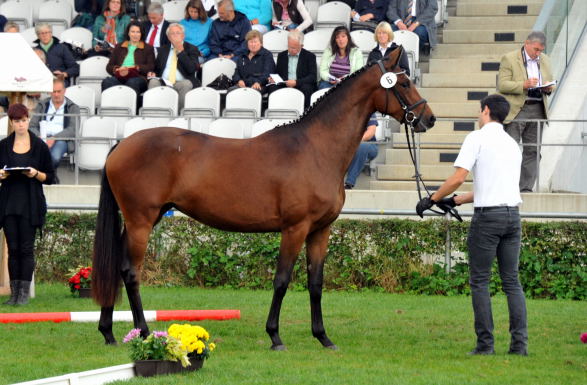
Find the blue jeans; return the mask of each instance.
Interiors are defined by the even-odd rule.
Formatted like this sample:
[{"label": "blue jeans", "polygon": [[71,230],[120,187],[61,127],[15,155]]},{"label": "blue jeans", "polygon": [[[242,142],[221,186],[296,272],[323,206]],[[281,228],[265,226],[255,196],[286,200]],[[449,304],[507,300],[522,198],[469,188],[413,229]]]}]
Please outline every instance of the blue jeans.
[{"label": "blue jeans", "polygon": [[361,142],[354,157],[351,162],[347,171],[347,175],[345,183],[354,186],[357,178],[360,174],[363,169],[366,162],[373,160],[377,156],[378,152],[378,148],[376,144],[371,142]]},{"label": "blue jeans", "polygon": [[50,149],[51,156],[54,169],[58,167],[60,161],[67,152],[68,150],[68,145],[67,141],[57,140],[56,140],[53,145]]},{"label": "blue jeans", "polygon": [[319,89],[325,89],[333,87],[334,85],[326,81],[321,80],[319,83],[318,88]]},{"label": "blue jeans", "polygon": [[[427,29],[424,25],[420,24],[419,26],[415,28],[413,32],[417,34],[419,37],[419,46],[420,50],[423,50],[425,43],[429,43],[429,38]],[[394,24],[396,23],[392,23],[391,26],[393,31],[396,31],[400,29]],[[416,20],[415,16],[414,18],[413,16],[412,20]]]},{"label": "blue jeans", "polygon": [[489,287],[493,258],[497,257],[498,264],[503,290],[506,294],[509,312],[509,329],[511,336],[510,351],[526,351],[528,335],[526,307],[524,293],[518,277],[518,270],[521,241],[521,226],[518,208],[505,207],[476,208],[471,223],[467,241],[469,254],[470,283],[474,316],[474,326],[477,337],[477,349],[485,351],[494,349],[493,324]]}]

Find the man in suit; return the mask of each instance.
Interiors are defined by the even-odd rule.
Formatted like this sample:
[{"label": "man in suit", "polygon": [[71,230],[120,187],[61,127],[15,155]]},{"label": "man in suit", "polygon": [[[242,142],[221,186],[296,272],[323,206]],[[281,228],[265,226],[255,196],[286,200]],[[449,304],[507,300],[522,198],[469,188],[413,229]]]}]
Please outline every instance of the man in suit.
[{"label": "man in suit", "polygon": [[147,9],[147,14],[148,20],[143,22],[143,30],[147,33],[145,41],[147,43],[154,47],[157,56],[159,47],[170,43],[166,33],[170,23],[164,19],[164,11],[162,6],[160,3],[152,2]]},{"label": "man in suit", "polygon": [[167,37],[170,43],[161,46],[155,62],[155,72],[150,72],[147,75],[150,80],[147,87],[151,88],[163,85],[168,85],[174,88],[179,94],[179,111],[183,108],[185,96],[191,89],[200,86],[200,82],[196,77],[196,73],[200,68],[199,59],[200,53],[197,47],[190,44],[184,41],[185,35],[184,27],[177,23],[171,23],[167,29]]},{"label": "man in suit", "polygon": [[311,95],[316,90],[317,72],[316,56],[312,53],[302,48],[304,36],[301,31],[293,30],[288,33],[288,49],[278,54],[276,71],[285,82],[277,85],[271,77],[268,84],[275,84],[268,89],[270,93],[278,89],[286,87],[296,88],[304,94],[305,98],[305,108],[309,106]]},{"label": "man in suit", "polygon": [[505,125],[505,129],[515,141],[530,145],[524,146],[519,187],[521,192],[532,192],[537,177],[538,165],[537,154],[539,148],[531,143],[538,143],[538,130],[542,124],[524,121],[531,119],[546,119],[546,95],[550,95],[553,90],[553,86],[541,87],[553,80],[549,58],[543,52],[545,48],[546,38],[543,32],[533,31],[528,36],[522,48],[506,54],[502,57],[498,77],[498,91],[510,102],[511,108],[506,120],[511,122]]},{"label": "man in suit", "polygon": [[387,12],[387,19],[391,22],[393,31],[402,30],[407,30],[415,33],[419,36],[420,42],[420,50],[426,52],[427,49],[426,44],[427,42],[431,48],[437,45],[435,16],[438,11],[438,7],[437,0],[390,0]]}]

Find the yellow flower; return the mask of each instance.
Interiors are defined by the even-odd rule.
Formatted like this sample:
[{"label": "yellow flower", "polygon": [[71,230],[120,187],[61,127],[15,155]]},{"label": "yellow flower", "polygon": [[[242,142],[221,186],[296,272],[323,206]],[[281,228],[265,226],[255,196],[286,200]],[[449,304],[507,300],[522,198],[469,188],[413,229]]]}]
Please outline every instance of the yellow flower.
[{"label": "yellow flower", "polygon": [[215,343],[210,343],[209,346],[210,351],[214,351],[215,347],[216,347]]}]

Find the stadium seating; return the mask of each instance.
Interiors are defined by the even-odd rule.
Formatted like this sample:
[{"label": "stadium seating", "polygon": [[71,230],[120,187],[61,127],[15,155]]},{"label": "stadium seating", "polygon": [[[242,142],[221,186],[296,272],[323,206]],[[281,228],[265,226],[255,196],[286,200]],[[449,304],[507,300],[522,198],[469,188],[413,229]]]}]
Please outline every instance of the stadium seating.
[{"label": "stadium seating", "polygon": [[230,59],[220,58],[216,58],[205,62],[202,66],[202,85],[207,86],[221,74],[224,74],[231,79],[236,69],[236,63]]},{"label": "stadium seating", "polygon": [[35,21],[35,24],[40,23],[47,23],[51,25],[53,29],[53,35],[57,37],[70,26],[72,17],[72,10],[68,1],[64,0],[48,0],[39,4],[38,17]]},{"label": "stadium seating", "polygon": [[327,92],[330,90],[327,88],[325,89],[323,89],[315,91],[311,96],[310,103],[311,105],[315,103],[319,98]]},{"label": "stadium seating", "polygon": [[118,128],[117,137],[122,137],[123,135],[124,124],[136,113],[136,93],[132,88],[122,85],[117,86],[111,87],[103,91],[101,96],[102,102],[98,110],[99,114],[113,117],[118,123]]},{"label": "stadium seating", "polygon": [[182,0],[180,1],[169,1],[162,4],[164,11],[165,19],[171,22],[178,22],[185,17],[185,8],[188,0]]},{"label": "stadium seating", "polygon": [[286,119],[264,119],[259,121],[258,121],[252,126],[251,137],[255,137],[273,129],[274,128],[279,125],[284,124],[290,121]]},{"label": "stadium seating", "polygon": [[296,119],[304,112],[304,94],[300,91],[294,88],[282,88],[271,93],[268,99],[268,106],[265,115],[268,118]]},{"label": "stadium seating", "polygon": [[38,39],[34,27],[32,27],[25,29],[21,29],[19,33],[20,33],[28,44],[33,48],[36,44],[33,42]]},{"label": "stadium seating", "polygon": [[349,29],[351,9],[347,4],[337,1],[333,1],[319,6],[315,23],[314,24],[316,29],[329,28],[334,28],[340,25],[344,25]]},{"label": "stadium seating", "polygon": [[288,31],[279,29],[275,29],[268,32],[263,35],[263,47],[270,51],[273,55],[275,60],[280,52],[287,50],[287,43]]},{"label": "stadium seating", "polygon": [[226,97],[226,107],[223,113],[224,117],[255,118],[261,117],[261,110],[262,96],[260,92],[251,88],[237,88],[228,93]]},{"label": "stadium seating", "polygon": [[393,41],[398,45],[402,45],[407,53],[410,66],[410,77],[415,81],[419,80],[419,38],[417,34],[406,30],[400,30],[394,32],[394,37]]},{"label": "stadium seating", "polygon": [[209,127],[209,134],[213,136],[221,137],[226,138],[243,139],[245,137],[245,133],[240,121],[236,119],[226,119],[220,118],[211,123]]},{"label": "stadium seating", "polygon": [[6,17],[9,21],[13,21],[19,25],[21,30],[32,27],[33,25],[33,7],[30,1],[26,0],[10,0],[0,4],[0,14]]},{"label": "stadium seating", "polygon": [[137,117],[129,120],[124,124],[123,137],[125,138],[130,136],[136,132],[157,127],[163,127],[168,125],[169,119],[165,118],[143,117]]},{"label": "stadium seating", "polygon": [[80,73],[75,84],[87,86],[94,90],[95,96],[96,106],[101,106],[101,83],[104,78],[110,76],[106,70],[106,66],[109,59],[103,56],[95,56],[83,60],[80,64]]},{"label": "stadium seating", "polygon": [[68,43],[74,46],[80,45],[85,50],[92,49],[92,44],[93,36],[91,31],[85,28],[77,27],[72,27],[62,32],[59,37],[62,42]]},{"label": "stadium seating", "polygon": [[374,37],[374,33],[370,31],[364,30],[356,30],[351,32],[351,37],[353,41],[363,53],[364,61],[366,64],[369,53],[376,47],[376,43]]},{"label": "stadium seating", "polygon": [[106,158],[112,146],[117,135],[117,123],[115,119],[106,117],[95,116],[88,119],[82,127],[81,134],[82,141],[79,143],[77,153],[77,164],[80,169],[87,170],[101,170],[104,166]]},{"label": "stadium seating", "polygon": [[159,116],[163,115],[176,116],[178,115],[178,102],[179,96],[177,92],[174,88],[165,86],[158,86],[160,87],[149,88],[143,95],[143,105],[138,112],[142,116]]}]

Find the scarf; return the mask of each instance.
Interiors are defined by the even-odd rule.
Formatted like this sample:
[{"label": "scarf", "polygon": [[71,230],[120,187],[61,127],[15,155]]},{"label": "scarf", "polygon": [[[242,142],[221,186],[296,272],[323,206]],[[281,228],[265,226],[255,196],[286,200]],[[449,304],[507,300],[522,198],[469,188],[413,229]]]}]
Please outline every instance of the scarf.
[{"label": "scarf", "polygon": [[111,11],[105,11],[104,14],[106,31],[105,36],[105,40],[113,45],[117,45],[116,28],[116,19],[119,14],[117,13],[115,14]]}]

